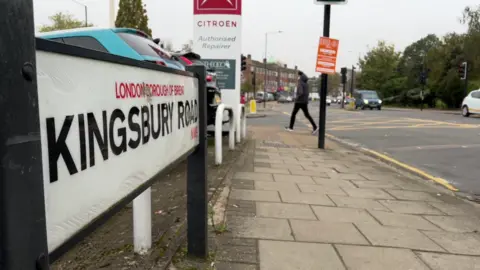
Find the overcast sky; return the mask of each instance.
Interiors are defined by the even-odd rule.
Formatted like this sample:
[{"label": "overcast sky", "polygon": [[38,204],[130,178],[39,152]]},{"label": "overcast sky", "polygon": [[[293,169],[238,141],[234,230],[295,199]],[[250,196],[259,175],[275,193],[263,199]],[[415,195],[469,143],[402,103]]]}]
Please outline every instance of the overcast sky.
[{"label": "overcast sky", "polygon": [[[465,6],[478,4],[480,0],[349,0],[348,5],[332,6],[331,37],[340,40],[339,58],[337,64],[337,69],[357,63],[358,55],[366,52],[369,46],[374,46],[379,39],[395,44],[397,50],[403,50],[406,46],[430,33],[441,35],[450,32],[465,32],[466,28],[458,22]],[[314,71],[318,41],[323,31],[323,6],[314,5],[312,0],[243,0],[243,54],[251,54],[254,59],[262,59],[265,54],[265,32],[281,30],[282,34],[269,36],[268,55],[291,66],[296,65],[310,75],[314,75]],[[149,19],[149,25],[153,32],[153,36],[169,40],[178,48],[193,37],[193,0],[143,0],[147,7]],[[57,12],[69,12],[79,19],[84,19],[84,7],[71,0],[34,0],[36,27],[49,23],[48,17]],[[88,21],[96,26],[108,27],[108,0],[76,0],[88,6]],[[117,9],[119,0],[116,0]]]}]

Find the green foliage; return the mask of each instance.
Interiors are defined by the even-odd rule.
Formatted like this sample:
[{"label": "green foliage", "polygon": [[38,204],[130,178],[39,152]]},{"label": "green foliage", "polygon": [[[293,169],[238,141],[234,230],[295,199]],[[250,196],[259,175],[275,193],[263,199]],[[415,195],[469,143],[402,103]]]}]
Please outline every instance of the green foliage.
[{"label": "green foliage", "polygon": [[142,2],[142,0],[120,0],[119,4],[119,8],[115,24],[116,27],[131,28],[137,29],[142,31],[151,37],[152,32],[148,25],[148,19],[147,12],[145,6]]},{"label": "green foliage", "polygon": [[435,108],[438,109],[446,109],[449,107],[440,99],[436,99],[435,102]]},{"label": "green foliage", "polygon": [[357,88],[377,90],[384,99],[386,103],[407,106],[417,106],[421,101],[419,92],[422,86],[420,80],[420,74],[424,69],[428,74],[427,83],[423,101],[431,107],[454,108],[459,106],[465,95],[465,81],[460,80],[458,73],[459,66],[462,62],[467,61],[469,78],[468,91],[480,88],[480,5],[465,8],[460,22],[468,26],[468,30],[466,34],[449,33],[440,38],[432,34],[428,35],[406,47],[403,53],[397,52],[393,46],[381,41],[360,60],[361,75],[357,80]]},{"label": "green foliage", "polygon": [[[78,28],[85,27],[85,22],[74,18],[73,15],[66,13],[59,12],[49,17],[50,20],[52,24],[50,25],[44,25],[40,28],[39,32],[48,32],[57,30],[61,30]],[[94,26],[91,24],[87,24],[88,27]]]}]

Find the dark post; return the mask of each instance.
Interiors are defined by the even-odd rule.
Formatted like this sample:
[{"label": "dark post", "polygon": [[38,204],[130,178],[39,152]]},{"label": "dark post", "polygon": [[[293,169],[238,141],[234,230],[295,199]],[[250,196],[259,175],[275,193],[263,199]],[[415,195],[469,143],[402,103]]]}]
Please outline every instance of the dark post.
[{"label": "dark post", "polygon": [[206,134],[207,121],[206,74],[205,66],[195,65],[187,67],[187,71],[194,73],[198,80],[199,128],[199,144],[193,153],[188,157],[187,174],[187,222],[188,254],[197,257],[205,258],[208,253],[207,217],[208,213],[207,196],[207,138]]},{"label": "dark post", "polygon": [[355,73],[355,66],[352,65],[351,76],[351,81],[350,94],[351,98],[353,96],[354,86],[354,81],[355,77],[354,79]]},{"label": "dark post", "polygon": [[468,66],[468,62],[465,61],[464,64],[465,62],[465,72],[464,79],[465,77],[464,82],[465,80],[464,89],[464,97],[466,97],[468,93],[468,79],[469,75]]},{"label": "dark post", "polygon": [[342,97],[341,106],[342,110],[344,108],[344,104],[346,89],[347,78],[346,77],[347,73],[347,69],[348,68],[344,67],[342,69],[341,67],[341,72],[343,88]]},{"label": "dark post", "polygon": [[256,97],[256,73],[254,71],[250,74],[252,74],[252,84],[253,88],[254,98]]},{"label": "dark post", "polygon": [[[328,81],[328,74],[322,72],[321,77],[320,100],[319,121],[318,144],[318,148],[325,149],[325,143],[326,121],[326,101]],[[324,22],[323,37],[330,37],[330,25],[331,5],[324,5]]]},{"label": "dark post", "polygon": [[36,74],[34,23],[33,4],[32,0],[17,0],[15,1],[1,1],[0,16],[0,22],[4,27],[0,27],[0,54],[2,58],[2,63],[0,75],[0,180],[0,269],[24,270],[49,269],[46,227],[42,162],[38,98]]}]

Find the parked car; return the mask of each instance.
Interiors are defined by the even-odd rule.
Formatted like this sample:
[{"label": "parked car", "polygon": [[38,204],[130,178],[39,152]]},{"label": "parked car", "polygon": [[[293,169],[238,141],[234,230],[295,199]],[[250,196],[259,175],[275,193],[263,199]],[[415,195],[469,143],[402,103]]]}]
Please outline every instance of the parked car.
[{"label": "parked car", "polygon": [[326,101],[327,106],[330,106],[332,102],[332,101],[331,97],[328,97],[327,96]]},{"label": "parked car", "polygon": [[72,29],[48,32],[38,34],[38,37],[67,44],[121,56],[143,61],[150,62],[180,70],[185,70],[185,66],[171,57],[157,44],[149,36],[143,32],[135,29],[127,28],[80,28],[76,29]]},{"label": "parked car", "polygon": [[355,90],[353,95],[355,99],[355,109],[360,108],[363,110],[369,107],[372,111],[374,108],[381,110],[382,105],[382,101],[379,97],[376,91],[370,90]]},{"label": "parked car", "polygon": [[[221,103],[221,90],[218,86],[217,80],[217,76],[215,70],[210,68],[211,69],[207,69],[206,83],[207,91],[207,100],[209,105],[207,108],[207,125],[215,124],[216,115],[216,111],[218,107]],[[188,66],[195,64],[204,65],[201,60],[201,56],[193,52],[181,52],[177,53],[172,53],[173,58],[177,60],[183,64],[183,65]]]},{"label": "parked car", "polygon": [[282,91],[283,92],[279,92],[277,93],[278,99],[276,100],[280,103],[287,103],[292,102],[293,99],[292,98],[288,92]]},{"label": "parked car", "polygon": [[464,99],[462,103],[462,114],[465,118],[466,117],[470,116],[470,114],[480,114],[480,88],[479,90],[475,90],[469,93]]}]

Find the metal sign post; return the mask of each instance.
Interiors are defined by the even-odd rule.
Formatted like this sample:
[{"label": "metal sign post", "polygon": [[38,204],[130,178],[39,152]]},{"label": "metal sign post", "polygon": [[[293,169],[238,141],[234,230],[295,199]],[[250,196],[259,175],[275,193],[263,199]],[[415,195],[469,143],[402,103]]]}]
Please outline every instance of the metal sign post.
[{"label": "metal sign post", "polygon": [[[320,100],[319,121],[318,144],[318,148],[325,149],[325,143],[326,121],[326,101],[328,81],[328,74],[324,72],[321,76]],[[330,25],[331,5],[324,5],[324,22],[323,37],[329,37],[330,33]]]},{"label": "metal sign post", "polygon": [[2,63],[0,75],[0,180],[0,211],[1,215],[0,248],[0,269],[20,270],[49,269],[45,214],[44,189],[42,163],[36,69],[33,0],[20,0],[12,1],[2,0],[0,7],[0,22],[4,27],[0,28],[0,54],[2,58]]}]

